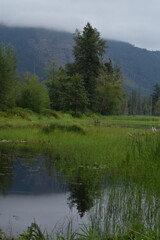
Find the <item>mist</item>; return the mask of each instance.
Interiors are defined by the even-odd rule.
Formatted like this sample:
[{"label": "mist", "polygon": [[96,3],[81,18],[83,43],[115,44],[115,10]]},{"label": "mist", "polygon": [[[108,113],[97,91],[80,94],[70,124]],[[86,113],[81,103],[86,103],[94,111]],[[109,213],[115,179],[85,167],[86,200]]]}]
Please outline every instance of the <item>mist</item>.
[{"label": "mist", "polygon": [[103,38],[125,41],[140,47],[152,50],[160,50],[160,31],[157,31],[157,25],[160,20],[160,2],[157,0],[148,1],[142,0],[140,1],[136,0],[132,1],[128,0],[83,0],[79,1],[71,0],[8,0],[0,0],[0,23],[8,26],[33,27],[40,27],[63,31],[74,32],[76,28],[82,30],[86,23],[90,22],[92,26],[97,28]]}]

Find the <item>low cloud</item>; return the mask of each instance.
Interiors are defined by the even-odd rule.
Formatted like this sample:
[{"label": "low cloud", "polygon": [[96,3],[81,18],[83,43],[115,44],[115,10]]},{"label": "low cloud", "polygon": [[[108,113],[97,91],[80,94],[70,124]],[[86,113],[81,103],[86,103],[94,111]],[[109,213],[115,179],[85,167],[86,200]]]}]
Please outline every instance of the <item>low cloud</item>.
[{"label": "low cloud", "polygon": [[81,30],[87,22],[89,22],[100,31],[102,36],[105,38],[119,40],[131,43],[141,47],[153,50],[160,49],[160,31],[157,30],[157,26],[160,20],[160,4],[159,0],[145,1],[147,0],[133,0],[135,1],[127,0],[80,0],[82,1],[69,0],[0,0],[0,23],[12,26],[24,26],[41,27],[72,32],[77,28]]}]

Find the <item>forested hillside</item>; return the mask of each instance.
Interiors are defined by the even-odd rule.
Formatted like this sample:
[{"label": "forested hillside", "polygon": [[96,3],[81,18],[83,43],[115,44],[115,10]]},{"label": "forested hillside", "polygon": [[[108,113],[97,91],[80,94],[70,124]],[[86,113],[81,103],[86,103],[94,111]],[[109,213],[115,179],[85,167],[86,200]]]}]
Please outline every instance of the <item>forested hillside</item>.
[{"label": "forested hillside", "polygon": [[120,67],[123,73],[126,77],[126,84],[130,89],[136,88],[137,91],[143,92],[143,90],[147,90],[146,92],[147,94],[148,90],[152,90],[153,86],[156,83],[160,83],[160,52],[158,51],[147,51],[149,50],[139,48],[127,43],[115,41],[108,41],[109,48],[108,50],[108,54],[113,61],[117,63]]},{"label": "forested hillside", "polygon": [[[28,71],[32,73],[36,73],[38,75],[43,79],[46,74],[45,68],[48,66],[51,61],[55,61],[58,66],[63,66],[67,63],[73,61],[72,49],[74,43],[73,38],[73,34],[65,32],[61,32],[49,30],[32,28],[27,28],[7,27],[0,25],[0,41],[3,41],[5,43],[11,43],[15,47],[18,61],[18,70],[21,75],[25,72]],[[134,89],[141,93],[145,94],[149,93],[152,89],[153,85],[160,82],[160,52],[156,51],[150,51],[143,49],[137,48],[130,44],[122,42],[109,40],[106,44],[110,47],[106,49],[106,54],[105,58],[111,58],[112,61],[120,67],[125,77],[125,85],[128,90]]]}]

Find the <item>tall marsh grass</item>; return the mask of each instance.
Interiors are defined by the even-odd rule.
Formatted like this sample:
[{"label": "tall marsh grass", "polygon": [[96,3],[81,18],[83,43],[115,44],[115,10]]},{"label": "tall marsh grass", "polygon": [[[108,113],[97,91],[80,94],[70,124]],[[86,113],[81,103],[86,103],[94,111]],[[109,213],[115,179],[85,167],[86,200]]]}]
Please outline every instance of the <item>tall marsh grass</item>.
[{"label": "tall marsh grass", "polygon": [[84,224],[80,227],[81,233],[74,231],[71,230],[70,225],[71,224],[69,221],[66,234],[57,233],[53,235],[47,233],[47,231],[43,232],[42,232],[40,228],[36,223],[32,223],[28,228],[28,229],[21,234],[16,238],[7,238],[3,232],[4,231],[0,230],[0,239],[3,240],[158,240],[160,239],[156,237],[154,232],[152,231],[146,230],[147,234],[143,233],[144,227],[140,226],[139,227],[139,231],[137,231],[133,229],[129,229],[125,234],[113,236],[108,234],[107,232],[103,232],[99,229],[92,226],[88,226]]},{"label": "tall marsh grass", "polygon": [[[0,139],[7,139],[13,141],[10,143],[0,143],[1,147],[16,149],[17,148],[22,149],[27,152],[33,151],[45,153],[51,158],[50,162],[46,162],[50,167],[53,163],[63,176],[73,183],[77,181],[84,191],[86,187],[89,194],[88,201],[91,207],[94,205],[92,200],[101,190],[101,184],[104,176],[115,177],[117,182],[124,181],[124,184],[128,184],[128,181],[139,184],[140,189],[148,189],[142,193],[140,199],[132,194],[134,189],[128,189],[131,193],[129,199],[120,187],[118,192],[112,191],[110,195],[110,202],[108,206],[107,212],[102,211],[100,215],[105,214],[102,228],[102,219],[94,219],[89,226],[81,226],[81,233],[73,232],[69,227],[67,235],[58,233],[53,237],[43,233],[37,225],[32,225],[24,234],[20,236],[19,240],[26,239],[39,239],[72,240],[76,239],[113,240],[124,240],[157,239],[158,234],[153,231],[149,232],[144,228],[139,229],[131,225],[131,230],[126,229],[125,233],[118,232],[116,236],[112,236],[107,228],[113,219],[111,212],[115,211],[116,221],[120,220],[116,214],[117,208],[124,211],[123,221],[125,217],[131,214],[129,203],[130,205],[134,200],[140,202],[131,210],[134,210],[133,217],[141,211],[141,206],[148,203],[148,199],[143,197],[147,196],[148,192],[152,193],[153,200],[160,196],[160,134],[158,130],[154,132],[151,130],[151,126],[160,126],[159,117],[129,117],[125,116],[113,117],[90,116],[88,117],[74,118],[68,114],[59,114],[60,117],[52,116],[47,117],[48,111],[45,116],[39,115],[30,115],[29,119],[20,117],[1,117],[0,122]],[[149,127],[149,130],[129,128],[127,126],[142,127]],[[99,122],[98,126],[93,125],[96,118]],[[148,214],[152,215],[154,213],[147,207]],[[148,227],[152,227],[152,221],[148,224]],[[69,186],[74,190],[74,184]],[[24,143],[20,142],[23,140],[27,141]],[[128,203],[128,208],[125,207]],[[143,221],[144,225],[147,224]]]}]

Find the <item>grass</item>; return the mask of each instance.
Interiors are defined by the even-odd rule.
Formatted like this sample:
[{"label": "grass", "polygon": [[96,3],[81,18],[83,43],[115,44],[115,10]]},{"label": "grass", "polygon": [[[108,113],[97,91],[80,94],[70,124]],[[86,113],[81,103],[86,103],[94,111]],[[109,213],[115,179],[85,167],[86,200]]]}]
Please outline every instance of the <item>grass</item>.
[{"label": "grass", "polygon": [[[27,151],[42,152],[49,155],[51,158],[49,165],[52,164],[71,182],[75,182],[80,181],[82,187],[89,192],[88,204],[93,205],[93,200],[95,197],[95,191],[98,195],[101,190],[101,183],[104,175],[116,176],[117,182],[126,181],[130,181],[134,184],[135,182],[139,184],[139,189],[147,189],[146,196],[150,195],[156,198],[160,196],[160,152],[159,148],[160,142],[160,135],[159,130],[152,132],[151,127],[160,127],[160,118],[149,116],[110,116],[106,117],[97,115],[83,116],[79,118],[75,118],[68,114],[47,111],[44,115],[37,115],[32,113],[22,114],[20,110],[16,110],[10,114],[0,113],[0,140],[10,140],[10,143],[4,142],[0,144],[2,148],[22,149]],[[108,236],[106,231],[99,230],[95,227],[90,229],[85,225],[81,235],[68,231],[68,235],[57,235],[55,239],[61,240],[74,239],[96,239],[100,240],[127,239],[152,239],[155,233],[149,233],[143,229],[140,231],[134,230],[130,230],[121,236],[120,232],[117,236]],[[127,199],[124,192],[119,202],[123,204],[127,200],[129,204],[132,200]],[[111,192],[111,203],[115,201],[119,193]],[[44,235],[44,239],[51,239],[50,235]],[[110,218],[105,218],[106,225]],[[110,204],[110,209],[115,210]],[[131,193],[129,197],[134,198]],[[132,192],[132,188],[127,190]],[[18,238],[21,239],[30,239],[28,238]],[[130,215],[130,212],[125,213]]]},{"label": "grass", "polygon": [[[22,145],[21,141],[25,141],[25,145],[34,149],[50,153],[53,155],[58,156],[62,160],[57,163],[63,172],[68,171],[68,173],[73,172],[73,165],[76,170],[80,166],[83,168],[96,168],[101,169],[111,175],[117,175],[131,177],[136,179],[138,175],[140,179],[145,178],[147,183],[151,178],[158,182],[160,170],[160,164],[158,160],[160,156],[159,146],[160,142],[159,130],[155,133],[152,131],[150,126],[158,127],[160,118],[151,116],[147,117],[141,116],[117,116],[106,117],[93,115],[88,117],[84,116],[80,118],[74,118],[68,114],[57,113],[60,118],[56,118],[52,116],[48,117],[41,115],[36,115],[32,113],[30,116],[30,120],[20,118],[14,115],[6,117],[1,117],[0,122],[0,140],[10,140],[16,145]],[[101,125],[95,126],[94,124],[96,119],[98,119]],[[145,126],[150,129],[139,129],[140,126]],[[127,128],[132,125],[136,128]],[[126,125],[126,127],[122,127],[122,125]],[[75,169],[75,175],[77,174]]]},{"label": "grass", "polygon": [[141,232],[142,228],[141,230],[140,228],[140,232],[136,231],[133,229],[129,229],[126,233],[122,235],[112,236],[108,236],[106,232],[101,232],[98,228],[94,228],[91,226],[86,226],[84,223],[81,227],[81,233],[73,231],[72,230],[71,222],[69,222],[65,234],[61,233],[57,233],[53,236],[49,235],[46,231],[42,232],[40,228],[36,223],[32,223],[31,226],[29,226],[27,230],[23,232],[20,236],[15,239],[13,238],[11,239],[6,237],[4,233],[0,229],[0,239],[3,240],[77,240],[75,239],[82,240],[156,240],[156,239],[153,232],[148,231],[149,236],[144,234]]}]

